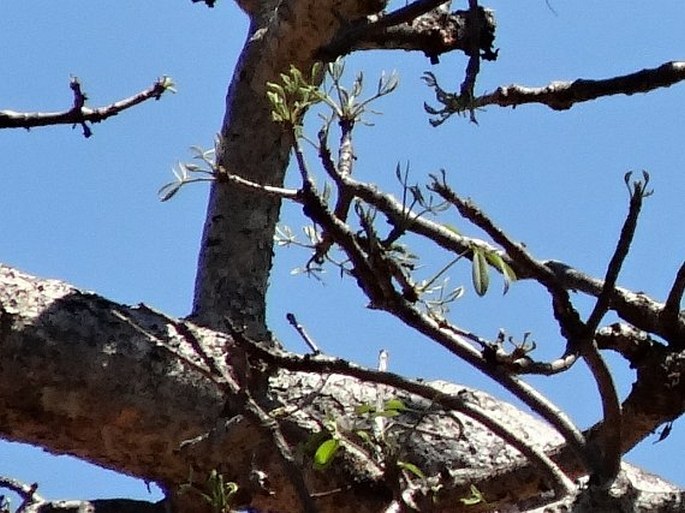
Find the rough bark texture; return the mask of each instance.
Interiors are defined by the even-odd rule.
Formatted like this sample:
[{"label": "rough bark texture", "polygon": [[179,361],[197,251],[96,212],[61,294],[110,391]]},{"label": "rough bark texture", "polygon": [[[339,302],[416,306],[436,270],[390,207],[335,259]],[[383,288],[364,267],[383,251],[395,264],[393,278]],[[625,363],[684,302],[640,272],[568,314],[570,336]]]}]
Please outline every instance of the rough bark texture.
[{"label": "rough bark texture", "polygon": [[[194,343],[197,339],[214,362],[229,374],[237,372],[231,361],[235,342],[225,335],[169,318],[142,305],[130,308],[72,288],[60,282],[34,278],[8,267],[0,267],[0,433],[4,438],[37,444],[53,452],[71,454],[112,469],[156,481],[171,492],[188,479],[191,467],[199,477],[215,467],[241,487],[240,501],[263,510],[300,511],[300,502],[268,436],[251,424],[239,411],[231,411],[232,399],[198,356]],[[403,399],[413,410],[394,420],[396,437],[404,437],[398,459],[412,462],[443,486],[437,496],[418,489],[413,499],[428,511],[484,511],[507,504],[529,505],[549,497],[549,486],[540,470],[530,465],[512,448],[469,417],[429,410],[430,401],[398,392],[388,392]],[[262,407],[277,417],[291,445],[302,447],[330,416],[351,433],[356,429],[373,429],[354,409],[356,405],[374,403],[380,388],[347,376],[270,369],[269,387],[257,398]],[[387,474],[355,447],[352,433],[349,445],[325,472],[312,469],[310,452],[303,450],[296,453],[320,511],[382,511],[399,492]],[[546,425],[486,394],[442,382],[431,384],[438,390],[473,401],[537,446],[546,448],[566,471],[577,474],[578,462],[560,444],[560,437]],[[681,491],[651,475],[646,482],[636,469],[623,465],[628,477],[618,482],[615,492],[626,509],[571,509],[575,511],[640,511],[637,505],[658,504],[652,511],[676,511],[684,505]],[[458,500],[468,496],[472,484],[484,493],[490,503],[466,507]],[[256,471],[266,472],[269,488],[260,488],[250,477]],[[73,509],[74,503],[36,505],[36,510]],[[115,503],[99,503],[81,508],[119,508]],[[416,411],[427,411],[417,429],[405,428],[417,423]],[[150,503],[144,508],[154,512],[158,506]],[[631,479],[640,491],[627,486]]]},{"label": "rough bark texture", "polygon": [[[282,185],[292,141],[271,118],[271,105],[267,102],[266,83],[275,81],[293,65],[306,73],[317,59],[331,59],[357,48],[413,49],[422,51],[433,58],[447,51],[468,48],[471,44],[467,13],[438,10],[423,16],[413,24],[404,24],[380,30],[372,30],[367,17],[379,12],[387,3],[382,0],[294,0],[279,2],[270,1],[250,2],[251,26],[226,98],[226,112],[220,133],[221,141],[217,153],[217,162],[228,172],[261,184]],[[226,317],[235,324],[246,327],[251,335],[265,340],[270,338],[265,325],[265,295],[272,258],[273,235],[280,208],[280,199],[241,188],[231,183],[217,182],[212,185],[198,264],[192,319],[199,324],[221,330],[226,328]],[[482,10],[479,19],[480,48],[490,53],[494,37],[494,18],[490,12]]]},{"label": "rough bark texture", "polygon": [[[217,154],[217,162],[228,171],[262,184],[282,185],[292,142],[271,118],[271,108],[266,97],[266,83],[275,81],[293,65],[306,72],[314,64],[316,51],[331,39],[344,23],[378,11],[383,4],[360,0],[344,0],[328,1],[299,0],[286,2],[262,2],[259,13],[253,16],[248,38],[239,60],[227,96],[227,108],[221,132],[222,143]],[[272,257],[273,235],[280,208],[280,201],[273,197],[245,190],[228,183],[214,183],[211,191],[198,268],[193,317],[200,324],[217,329],[225,328],[225,315],[235,323],[246,326],[252,335],[266,339],[264,298]]]}]

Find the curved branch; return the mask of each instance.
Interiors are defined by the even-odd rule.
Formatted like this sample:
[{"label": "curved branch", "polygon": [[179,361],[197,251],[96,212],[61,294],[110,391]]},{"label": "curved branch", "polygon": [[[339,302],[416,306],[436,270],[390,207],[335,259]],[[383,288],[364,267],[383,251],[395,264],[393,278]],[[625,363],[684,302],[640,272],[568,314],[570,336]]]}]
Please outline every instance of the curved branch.
[{"label": "curved branch", "polygon": [[393,373],[368,369],[343,360],[320,355],[310,356],[300,356],[287,354],[276,350],[264,348],[253,342],[243,338],[241,342],[248,352],[260,359],[280,368],[302,372],[316,372],[324,374],[335,373],[355,377],[365,382],[388,386],[400,391],[414,394],[442,407],[448,411],[458,411],[476,420],[523,454],[548,477],[555,486],[555,490],[562,495],[569,492],[573,487],[564,473],[547,455],[501,422],[489,412],[478,406],[476,402],[468,400],[468,394],[450,394],[441,391],[431,384],[412,381]]}]

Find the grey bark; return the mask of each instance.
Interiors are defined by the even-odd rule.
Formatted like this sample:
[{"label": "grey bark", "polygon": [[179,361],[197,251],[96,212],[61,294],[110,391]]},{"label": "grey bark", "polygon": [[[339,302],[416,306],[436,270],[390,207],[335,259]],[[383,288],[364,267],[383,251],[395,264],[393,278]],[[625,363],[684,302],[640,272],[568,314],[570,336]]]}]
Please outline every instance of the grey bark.
[{"label": "grey bark", "polygon": [[[128,308],[53,280],[40,280],[3,265],[0,269],[0,433],[4,438],[37,444],[52,452],[69,454],[121,472],[155,481],[172,494],[189,479],[191,467],[199,477],[216,468],[241,486],[240,502],[263,510],[300,511],[300,504],[270,440],[245,418],[197,352],[195,338],[214,363],[229,374],[242,372],[233,364],[241,350],[229,336],[165,316],[142,305]],[[414,411],[426,412],[417,426],[416,412],[395,419],[395,434],[403,440],[398,458],[417,464],[428,477],[424,486],[412,491],[414,501],[427,511],[483,511],[514,506],[529,507],[534,501],[549,500],[549,488],[542,474],[506,443],[466,416],[430,410],[430,401],[395,391]],[[378,387],[348,376],[270,368],[268,385],[256,399],[278,419],[292,447],[303,446],[330,416],[350,433],[365,426],[365,420],[353,411],[356,405],[374,404]],[[382,511],[403,490],[374,461],[356,448],[352,434],[349,443],[326,472],[313,470],[310,451],[296,453],[320,511]],[[483,393],[441,382],[431,384],[438,390],[473,401],[538,446],[546,449],[570,475],[578,474],[577,464],[554,430],[509,405]],[[606,508],[598,511],[637,511],[649,505],[652,511],[676,511],[683,506],[682,490],[624,465],[626,478],[616,483],[616,495],[624,510]],[[459,500],[468,496],[473,484],[487,497],[490,503],[465,507]],[[74,504],[34,504],[35,511],[74,508]],[[258,470],[268,477],[268,488],[260,487],[250,478]],[[188,510],[201,510],[202,503],[194,496],[185,505]],[[117,508],[116,504],[102,503],[79,506],[87,509]],[[435,503],[428,484],[442,484]],[[591,511],[583,503],[572,511]],[[591,492],[578,488],[581,499]]]}]

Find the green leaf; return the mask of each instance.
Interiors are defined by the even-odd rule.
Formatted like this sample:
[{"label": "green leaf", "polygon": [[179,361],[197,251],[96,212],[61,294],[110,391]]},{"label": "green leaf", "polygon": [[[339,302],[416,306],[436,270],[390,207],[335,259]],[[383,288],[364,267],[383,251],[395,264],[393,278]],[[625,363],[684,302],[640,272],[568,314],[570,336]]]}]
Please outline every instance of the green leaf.
[{"label": "green leaf", "polygon": [[391,399],[385,402],[384,407],[385,410],[404,411],[407,409],[403,402],[401,400],[394,398],[396,399]]},{"label": "green leaf", "polygon": [[516,280],[516,276],[514,272],[511,268],[502,258],[499,253],[495,252],[486,252],[485,255],[490,264],[494,266],[502,274],[504,281],[504,287],[503,294],[506,294],[508,290],[511,283]]},{"label": "green leaf", "polygon": [[487,261],[482,249],[474,247],[473,249],[472,276],[473,285],[476,292],[479,296],[484,296],[487,291],[489,284],[489,275]]},{"label": "green leaf", "polygon": [[180,189],[182,184],[179,182],[173,182],[163,186],[163,187],[159,189],[158,194],[160,201],[164,202],[172,198]]},{"label": "green leaf", "polygon": [[513,269],[504,261],[502,261],[502,265],[501,269],[505,282],[505,286],[504,293],[506,293],[508,289],[509,284],[510,284],[517,280],[517,277]]},{"label": "green leaf", "polygon": [[411,463],[397,460],[398,467],[407,471],[413,474],[421,479],[425,479],[425,474],[415,465]]},{"label": "green leaf", "polygon": [[361,430],[357,430],[356,433],[362,441],[368,444],[372,443],[371,442],[371,436],[368,431]]},{"label": "green leaf", "polygon": [[471,485],[470,488],[471,495],[466,498],[461,498],[460,501],[466,506],[478,504],[482,502],[486,502],[482,494],[475,485]]},{"label": "green leaf", "polygon": [[396,410],[385,410],[378,412],[374,413],[373,417],[378,417],[389,418],[394,417],[400,415],[400,413]]},{"label": "green leaf", "polygon": [[316,467],[322,469],[329,465],[335,456],[339,448],[340,444],[339,440],[332,438],[325,441],[319,446],[314,455],[314,463]]},{"label": "green leaf", "polygon": [[356,407],[354,412],[358,415],[362,415],[375,411],[375,407],[373,405],[366,403],[368,404],[363,404]]}]

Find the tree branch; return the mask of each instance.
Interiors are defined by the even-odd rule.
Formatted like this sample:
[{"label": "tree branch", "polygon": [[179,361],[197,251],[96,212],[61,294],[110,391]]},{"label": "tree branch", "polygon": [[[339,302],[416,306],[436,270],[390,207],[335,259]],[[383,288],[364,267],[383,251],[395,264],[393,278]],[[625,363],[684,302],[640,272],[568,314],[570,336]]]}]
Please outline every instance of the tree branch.
[{"label": "tree branch", "polygon": [[[395,291],[392,283],[393,275],[389,272],[381,250],[360,240],[347,225],[331,214],[320,196],[310,183],[305,184],[300,198],[305,214],[312,220],[328,232],[349,258],[353,268],[351,272],[370,301],[371,308],[384,310],[392,314],[409,326],[424,334],[499,383],[529,406],[562,433],[568,442],[578,453],[581,458],[588,458],[583,436],[566,415],[535,390],[514,376],[492,365],[478,352],[460,338],[453,335],[436,321],[416,310],[405,298],[405,293]],[[308,176],[308,171],[301,169],[302,176]],[[299,158],[300,166],[304,165],[303,160]],[[372,237],[367,231],[369,242]]]},{"label": "tree branch", "polygon": [[[408,231],[426,238],[449,252],[471,258],[471,247],[479,247],[486,251],[499,254],[513,269],[518,280],[530,279],[534,277],[530,269],[513,260],[499,248],[483,240],[458,234],[439,223],[428,219],[407,207],[388,194],[383,193],[375,186],[358,181],[350,177],[345,177],[341,180],[345,187],[353,190],[355,196],[360,198],[384,214],[391,225],[401,232]],[[621,287],[614,287],[611,296],[610,306],[621,318],[646,332],[653,333],[670,341],[685,340],[685,320],[678,316],[674,319],[665,318],[660,314],[665,306],[643,294],[638,294]],[[539,262],[552,273],[561,286],[569,290],[574,290],[597,298],[604,288],[604,282],[554,259]]]},{"label": "tree branch", "polygon": [[[236,476],[246,502],[266,510],[285,506],[292,489],[289,476],[285,476],[276,450],[264,450],[274,443],[245,419],[221,420],[226,401],[224,389],[204,374],[210,370],[179,330],[178,322],[189,328],[215,363],[224,365],[226,354],[241,354],[228,336],[178,321],[173,323],[146,307],[130,308],[114,304],[94,295],[81,293],[59,282],[36,279],[0,265],[0,406],[4,413],[0,428],[3,437],[41,445],[53,452],[67,453],[166,485],[187,482],[189,463],[196,471],[217,469],[227,476]],[[406,446],[416,448],[416,462],[425,472],[439,474],[447,461],[461,469],[441,495],[452,506],[468,495],[470,483],[487,492],[490,499],[511,502],[512,492],[518,497],[536,497],[545,486],[540,469],[508,455],[508,445],[479,431],[475,423],[466,423],[467,429],[457,438],[434,439],[419,433]],[[320,422],[333,412],[343,416],[352,414],[340,405],[352,408],[360,401],[374,402],[376,387],[326,372],[340,372],[323,364],[305,374],[282,370],[271,376],[268,391],[276,410],[263,410],[278,418],[290,445],[320,429]],[[675,376],[683,372],[662,346],[662,360],[642,360],[640,382],[624,405],[624,450],[675,413],[666,406],[682,409],[683,386],[664,379],[664,373]],[[320,510],[355,513],[376,512],[386,505],[383,485],[369,483],[350,470],[361,482],[344,473],[313,473],[305,467],[305,478]],[[551,446],[561,442],[549,429],[485,394],[477,393],[477,404],[514,432]],[[578,458],[568,449],[559,448],[547,454],[565,471],[575,476],[582,473]],[[275,495],[264,495],[247,479],[255,465],[267,472]],[[448,417],[437,416],[424,428],[435,433],[455,433]],[[459,398],[461,387],[431,384],[440,391],[447,407]],[[488,448],[473,462],[462,461],[472,452],[473,444]],[[181,449],[182,441],[202,437],[191,449]],[[480,458],[493,454],[485,468]],[[412,395],[421,391],[402,383]],[[297,511],[301,506],[297,499],[289,504]],[[70,397],[69,403],[51,399],[57,397]],[[54,423],[60,423],[61,430],[51,429]],[[326,489],[341,492],[321,495]],[[304,363],[310,357],[294,357]],[[228,427],[216,430],[217,422]]]},{"label": "tree branch", "polygon": [[121,112],[150,99],[159,100],[166,91],[174,91],[173,82],[167,77],[160,78],[149,88],[129,97],[101,108],[92,109],[84,106],[88,97],[82,92],[80,82],[74,76],[69,83],[74,95],[73,107],[67,111],[43,113],[39,112],[18,112],[10,110],[0,110],[0,128],[23,128],[28,129],[36,127],[64,124],[82,126],[84,137],[89,138],[93,133],[87,123],[98,123]]},{"label": "tree branch", "polygon": [[481,107],[489,105],[510,106],[516,106],[528,103],[539,103],[547,106],[554,110],[567,110],[577,103],[594,100],[598,98],[620,94],[629,95],[648,92],[663,87],[668,87],[685,80],[685,62],[672,61],[655,68],[642,70],[634,73],[602,80],[578,79],[572,82],[554,82],[544,88],[529,88],[516,85],[498,88],[494,93],[481,96],[475,100],[476,106]]},{"label": "tree branch", "polygon": [[468,401],[468,394],[451,395],[443,392],[431,385],[408,380],[394,373],[367,369],[343,360],[320,355],[302,357],[263,347],[243,338],[242,342],[249,353],[279,368],[302,372],[332,373],[355,377],[365,382],[388,386],[395,390],[414,394],[442,407],[447,411],[457,411],[470,417],[482,424],[525,456],[547,476],[554,485],[556,491],[562,495],[569,492],[574,488],[566,476],[551,459],[528,441],[521,438],[517,434],[486,411],[478,406],[476,402]]},{"label": "tree branch", "polygon": [[530,103],[544,104],[554,110],[566,110],[571,108],[574,104],[593,100],[603,97],[621,94],[629,95],[648,92],[663,87],[669,87],[685,79],[685,62],[672,61],[655,68],[642,70],[631,74],[600,80],[578,79],[572,82],[553,82],[546,87],[534,88],[515,85],[498,87],[494,92],[477,97],[471,103],[465,104],[460,94],[452,93],[441,88],[433,74],[427,72],[425,81],[434,89],[437,101],[442,105],[438,108],[425,105],[427,112],[435,117],[430,121],[434,125],[439,125],[453,114],[462,113],[469,109],[475,109],[493,105],[514,107]]},{"label": "tree branch", "polygon": [[375,49],[417,51],[422,51],[435,65],[440,55],[455,50],[470,52],[473,42],[472,33],[477,30],[478,36],[476,44],[487,58],[493,60],[496,55],[492,48],[495,35],[495,22],[493,12],[480,8],[476,26],[470,23],[469,11],[457,11],[450,13],[438,7],[446,2],[432,0],[418,0],[391,13],[361,19],[342,28],[333,39],[319,50],[318,57],[326,62],[355,51]]}]

